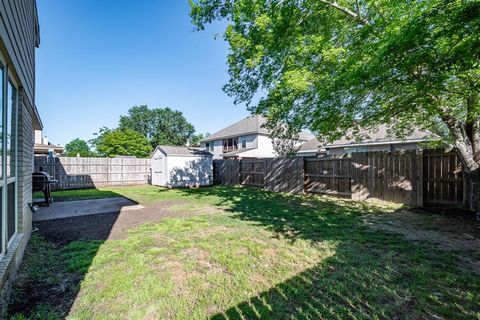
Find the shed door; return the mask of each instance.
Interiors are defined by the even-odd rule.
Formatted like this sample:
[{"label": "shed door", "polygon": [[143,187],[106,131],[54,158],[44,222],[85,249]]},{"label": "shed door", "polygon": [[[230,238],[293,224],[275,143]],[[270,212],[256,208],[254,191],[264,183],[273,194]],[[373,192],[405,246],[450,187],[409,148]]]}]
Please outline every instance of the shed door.
[{"label": "shed door", "polygon": [[153,158],[153,184],[163,186],[165,186],[165,178],[164,165],[165,157],[162,155]]}]

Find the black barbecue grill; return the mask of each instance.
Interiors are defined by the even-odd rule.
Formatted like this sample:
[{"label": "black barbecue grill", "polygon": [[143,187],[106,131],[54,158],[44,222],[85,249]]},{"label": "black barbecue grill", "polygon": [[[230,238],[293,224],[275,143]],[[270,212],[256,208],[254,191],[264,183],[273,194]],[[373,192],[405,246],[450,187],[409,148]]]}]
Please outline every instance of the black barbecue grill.
[{"label": "black barbecue grill", "polygon": [[57,182],[56,180],[51,179],[51,176],[46,172],[44,172],[42,167],[40,167],[39,171],[33,173],[32,176],[32,184],[33,192],[43,192],[44,196],[44,202],[39,202],[39,204],[43,204],[49,206],[52,202],[51,189],[50,185]]}]

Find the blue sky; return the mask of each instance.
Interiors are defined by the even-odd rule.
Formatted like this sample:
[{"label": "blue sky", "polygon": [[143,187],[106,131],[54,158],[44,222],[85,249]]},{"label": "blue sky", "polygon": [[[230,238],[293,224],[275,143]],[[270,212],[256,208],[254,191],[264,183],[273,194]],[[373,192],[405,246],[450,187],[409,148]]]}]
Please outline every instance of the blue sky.
[{"label": "blue sky", "polygon": [[[228,47],[221,37],[225,25],[217,24],[209,26],[206,31],[196,32],[190,22],[188,0],[38,0],[38,6],[41,35],[41,46],[36,52],[36,103],[44,124],[44,134],[53,142],[63,145],[75,138],[89,139],[101,126],[116,127],[120,115],[125,114],[132,105],[147,104],[151,107],[168,107],[182,111],[189,122],[193,124],[198,133],[213,132],[248,115],[245,106],[235,106],[232,99],[220,89],[228,80],[226,58]],[[216,41],[215,34],[220,35]]]}]

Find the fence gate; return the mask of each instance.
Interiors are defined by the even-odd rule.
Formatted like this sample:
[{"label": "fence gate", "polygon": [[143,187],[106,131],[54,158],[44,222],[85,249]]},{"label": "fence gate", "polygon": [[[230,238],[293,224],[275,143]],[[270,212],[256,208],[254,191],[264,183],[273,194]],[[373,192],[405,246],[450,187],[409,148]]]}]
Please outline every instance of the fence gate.
[{"label": "fence gate", "polygon": [[259,187],[263,188],[264,186],[265,171],[266,167],[266,159],[260,159],[258,160],[240,160],[240,166],[239,170],[240,176],[240,184],[247,186]]},{"label": "fence gate", "polygon": [[431,150],[433,151],[425,150],[423,156],[423,197],[425,205],[463,205],[463,169],[461,160],[455,152],[447,153],[443,153],[439,151]]},{"label": "fence gate", "polygon": [[224,160],[213,160],[213,184],[222,184],[222,178],[223,174],[222,170],[225,170],[222,168],[224,165]]}]

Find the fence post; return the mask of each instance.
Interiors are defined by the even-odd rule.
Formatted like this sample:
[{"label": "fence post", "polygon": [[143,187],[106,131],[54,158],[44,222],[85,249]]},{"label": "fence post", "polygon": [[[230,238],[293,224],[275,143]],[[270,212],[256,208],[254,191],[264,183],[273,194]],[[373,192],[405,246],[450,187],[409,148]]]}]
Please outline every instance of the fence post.
[{"label": "fence post", "polygon": [[423,169],[424,171],[423,164],[424,164],[423,157],[423,150],[417,150],[416,153],[416,177],[415,181],[416,185],[416,206],[421,207],[423,207]]},{"label": "fence post", "polygon": [[107,158],[106,165],[107,163],[106,168],[106,185],[109,186],[110,184],[109,178],[110,166],[110,158]]},{"label": "fence post", "polygon": [[239,183],[237,184],[242,185],[241,176],[241,164],[242,160],[241,159],[237,159],[238,163],[237,170],[238,181]]}]

